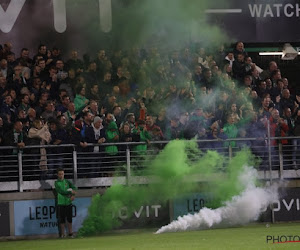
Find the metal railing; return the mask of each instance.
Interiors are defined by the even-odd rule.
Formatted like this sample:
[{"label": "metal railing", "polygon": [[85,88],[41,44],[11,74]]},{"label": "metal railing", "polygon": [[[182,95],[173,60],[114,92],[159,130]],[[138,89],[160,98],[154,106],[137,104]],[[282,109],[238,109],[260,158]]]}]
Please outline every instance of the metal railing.
[{"label": "metal railing", "polygon": [[[0,147],[0,191],[22,191],[37,189],[52,189],[56,176],[56,171],[58,167],[63,167],[65,171],[65,177],[72,180],[79,187],[103,187],[112,185],[114,181],[125,185],[146,183],[150,181],[149,177],[145,171],[150,161],[164,148],[168,141],[155,141],[148,145],[147,151],[139,151],[135,149],[137,145],[146,144],[141,142],[121,143],[105,143],[100,145],[94,144],[90,144],[84,149],[72,144],[59,145],[27,146],[21,150],[14,147]],[[267,138],[240,138],[221,140],[201,140],[197,141],[199,148],[202,152],[209,150],[215,150],[229,159],[250,142],[255,142],[256,146],[250,146],[250,149],[258,160],[256,166],[259,171],[259,175],[261,179],[271,180],[280,178],[291,179],[295,179],[300,178],[300,171],[296,171],[300,166],[300,137],[271,137]],[[106,146],[118,146],[118,154],[110,154],[105,152]],[[40,150],[41,147],[45,148],[47,153],[47,160],[46,165],[41,164],[42,160]],[[290,143],[283,145],[279,142],[283,139],[288,139]],[[271,146],[273,140],[279,141],[278,146]],[[230,145],[233,140],[237,146],[235,148]],[[229,146],[223,147],[226,142]]]}]

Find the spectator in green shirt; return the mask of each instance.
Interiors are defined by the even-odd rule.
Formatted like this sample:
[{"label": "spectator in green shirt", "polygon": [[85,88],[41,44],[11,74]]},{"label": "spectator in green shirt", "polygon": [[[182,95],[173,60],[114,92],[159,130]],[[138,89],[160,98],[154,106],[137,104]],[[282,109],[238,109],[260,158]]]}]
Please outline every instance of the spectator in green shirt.
[{"label": "spectator in green shirt", "polygon": [[[238,132],[238,127],[235,122],[234,116],[231,115],[233,114],[229,114],[227,117],[227,122],[224,126],[223,129],[224,133],[227,137],[228,139],[237,138]],[[227,146],[231,145],[231,147],[236,147],[236,141],[229,141],[231,142],[226,141],[224,144],[225,147],[229,147]]]},{"label": "spectator in green shirt", "polygon": [[86,92],[85,86],[81,85],[77,87],[76,91],[76,95],[74,100],[75,108],[75,112],[77,113],[81,111],[88,105],[89,101],[85,96]]}]

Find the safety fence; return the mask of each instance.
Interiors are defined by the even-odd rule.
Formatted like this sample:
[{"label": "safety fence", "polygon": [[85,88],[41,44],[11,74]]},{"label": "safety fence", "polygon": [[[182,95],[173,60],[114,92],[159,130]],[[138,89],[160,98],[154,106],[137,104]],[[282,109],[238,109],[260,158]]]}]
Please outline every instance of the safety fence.
[{"label": "safety fence", "polygon": [[[88,144],[88,147],[84,148],[70,144],[61,145],[27,146],[21,150],[14,147],[0,147],[0,191],[20,191],[38,189],[51,189],[56,178],[56,170],[60,167],[64,168],[66,178],[73,179],[74,183],[79,187],[103,187],[112,185],[113,181],[122,184],[142,184],[151,181],[147,173],[147,167],[151,161],[166,145],[169,141],[157,141],[147,145],[147,150],[137,150],[137,146],[145,143],[132,142],[130,143],[105,143],[100,145],[94,144]],[[239,138],[222,140],[200,140],[196,141],[200,150],[197,157],[194,152],[186,152],[189,157],[194,157],[194,161],[208,150],[214,150],[223,155],[227,161],[243,148],[248,146],[257,159],[256,167],[259,171],[259,177],[262,179],[275,179],[279,178],[292,179],[299,178],[300,174],[300,160],[300,151],[298,150],[300,145],[300,137],[270,137],[268,138]],[[106,153],[105,148],[114,146],[119,152]],[[288,139],[288,144],[281,144],[281,139]],[[271,146],[274,139],[278,142],[276,146]],[[42,152],[47,152],[44,156]]]}]

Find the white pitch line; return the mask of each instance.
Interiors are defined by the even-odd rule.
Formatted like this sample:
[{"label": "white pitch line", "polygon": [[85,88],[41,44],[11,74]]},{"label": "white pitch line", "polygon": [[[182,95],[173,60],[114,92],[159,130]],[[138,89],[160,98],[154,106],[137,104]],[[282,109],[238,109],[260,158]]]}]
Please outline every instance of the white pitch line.
[{"label": "white pitch line", "polygon": [[226,13],[242,13],[242,9],[208,9],[204,12],[207,13],[213,13],[217,14]]}]

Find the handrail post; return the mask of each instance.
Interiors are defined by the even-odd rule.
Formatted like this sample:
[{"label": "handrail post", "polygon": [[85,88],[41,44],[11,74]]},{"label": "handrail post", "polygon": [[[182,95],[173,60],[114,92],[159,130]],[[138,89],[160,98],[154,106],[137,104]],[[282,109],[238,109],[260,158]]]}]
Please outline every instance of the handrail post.
[{"label": "handrail post", "polygon": [[23,192],[23,175],[22,171],[23,173],[22,158],[22,153],[23,152],[19,151],[17,157],[18,155],[18,162],[19,178],[19,192]]},{"label": "handrail post", "polygon": [[74,185],[78,184],[77,183],[78,176],[77,175],[77,152],[74,146],[73,153],[73,172],[74,178],[73,176]]},{"label": "handrail post", "polygon": [[233,159],[232,158],[232,149],[231,140],[228,148],[229,152],[229,160]]},{"label": "handrail post", "polygon": [[[271,138],[270,131],[270,122],[271,121],[267,120],[267,128],[268,144],[268,150],[269,156],[268,154],[269,164],[270,180],[270,184],[271,186],[273,181],[272,178],[272,164],[271,147],[271,141],[270,136]],[[275,219],[273,203],[272,202],[270,206],[271,210],[271,217],[272,223],[275,223]]]},{"label": "handrail post", "polygon": [[127,161],[126,168],[126,181],[128,186],[130,186],[131,185],[130,181],[131,173],[131,168],[130,164],[131,166],[130,157],[130,151],[129,146],[127,143],[126,152],[126,163]]},{"label": "handrail post", "polygon": [[271,147],[271,141],[270,136],[271,138],[270,131],[270,123],[268,119],[267,124],[267,129],[268,145],[268,156],[269,164],[270,180],[270,181],[271,186],[273,181],[272,178],[272,162]]},{"label": "handrail post", "polygon": [[279,151],[278,149],[279,153],[278,151],[279,155],[279,175],[280,179],[283,179],[283,147],[282,143],[278,143]]}]

